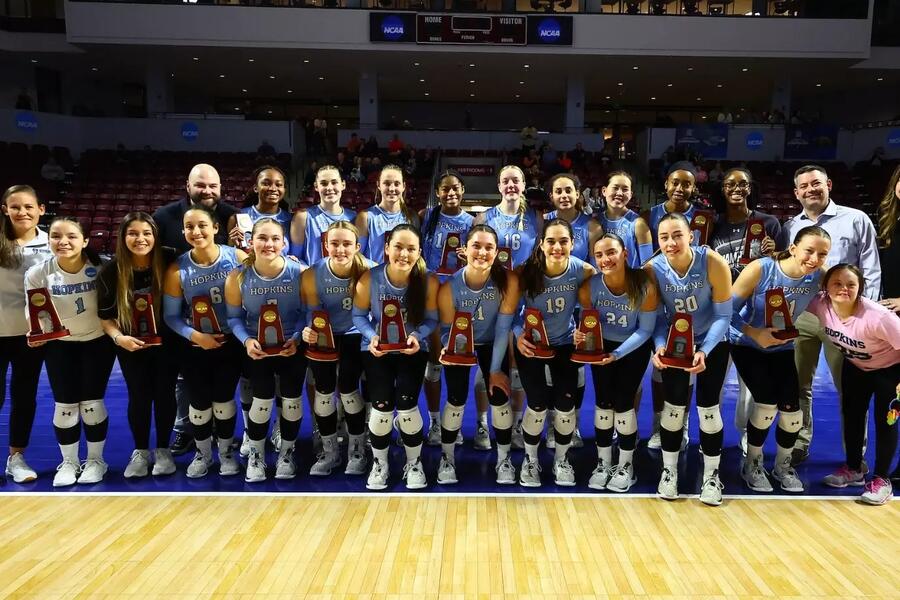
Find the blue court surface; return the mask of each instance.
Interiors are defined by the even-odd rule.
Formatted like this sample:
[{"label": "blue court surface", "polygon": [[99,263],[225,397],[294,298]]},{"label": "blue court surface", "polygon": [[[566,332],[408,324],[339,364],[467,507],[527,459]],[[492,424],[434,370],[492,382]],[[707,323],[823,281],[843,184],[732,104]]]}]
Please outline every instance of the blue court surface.
[{"label": "blue court surface", "polygon": [[[134,446],[126,418],[127,392],[117,364],[106,394],[106,400],[110,416],[110,431],[105,453],[110,469],[103,483],[54,489],[51,484],[60,455],[51,424],[53,401],[46,377],[42,376],[38,399],[39,406],[27,458],[28,462],[40,475],[37,481],[22,486],[7,480],[0,492],[38,492],[157,493],[176,492],[206,493],[251,492],[352,494],[365,492],[365,476],[344,476],[342,469],[329,477],[312,477],[307,474],[313,461],[309,409],[306,405],[296,455],[299,475],[292,481],[274,480],[275,452],[268,453],[269,478],[265,483],[246,484],[241,477],[219,478],[216,465],[204,479],[188,479],[184,473],[193,453],[176,458],[179,470],[173,476],[126,480],[122,475]],[[517,485],[497,485],[494,474],[495,452],[475,451],[470,441],[475,428],[476,414],[473,400],[467,407],[463,429],[466,443],[457,449],[456,461],[459,484],[444,487],[435,483],[441,448],[424,446],[422,458],[430,484],[426,489],[407,493],[540,494],[620,496],[613,493],[590,490],[586,485],[596,462],[596,450],[593,444],[593,394],[590,376],[579,426],[585,439],[584,448],[571,450],[570,457],[576,469],[576,487],[556,487],[551,473],[552,451],[542,447],[540,456],[544,486],[528,490]],[[821,484],[822,478],[844,462],[841,438],[838,399],[824,360],[820,360],[814,387],[815,430],[810,459],[798,467],[798,472],[806,487],[805,496],[858,496],[862,488],[831,489]],[[732,368],[726,381],[722,410],[725,427],[725,448],[721,463],[721,474],[726,496],[745,495],[802,497],[777,490],[771,494],[753,494],[740,479],[741,452],[738,446],[739,436],[733,424],[737,382]],[[645,378],[639,420],[640,440],[635,455],[637,483],[630,494],[655,494],[661,467],[661,454],[646,448],[652,422],[649,374]],[[680,493],[697,494],[701,483],[702,459],[699,450],[696,411],[692,408],[690,449],[682,454],[679,476]],[[387,492],[408,492],[400,478],[404,456],[402,447],[391,445],[391,483]],[[5,450],[8,443],[8,401],[0,413],[0,446]],[[775,450],[774,431],[770,431],[765,449],[767,467],[771,468]],[[523,450],[513,451],[512,457],[517,469],[521,465]],[[866,459],[873,464],[871,443]],[[870,415],[869,439],[874,440]],[[420,406],[425,415],[425,404],[422,396]]]}]

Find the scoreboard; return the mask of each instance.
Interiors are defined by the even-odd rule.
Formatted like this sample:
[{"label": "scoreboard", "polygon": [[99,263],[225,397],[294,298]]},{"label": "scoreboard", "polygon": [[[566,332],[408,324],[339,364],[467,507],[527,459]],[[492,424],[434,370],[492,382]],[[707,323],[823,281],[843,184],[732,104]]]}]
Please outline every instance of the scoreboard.
[{"label": "scoreboard", "polygon": [[497,15],[463,16],[432,14],[417,14],[416,41],[420,44],[485,44],[508,45],[527,45],[527,24],[525,16],[501,16]]}]

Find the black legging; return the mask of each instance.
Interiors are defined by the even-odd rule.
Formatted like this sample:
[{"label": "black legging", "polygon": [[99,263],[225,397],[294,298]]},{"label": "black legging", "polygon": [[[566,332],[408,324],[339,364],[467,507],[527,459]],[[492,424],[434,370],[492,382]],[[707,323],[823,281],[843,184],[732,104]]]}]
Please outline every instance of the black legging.
[{"label": "black legging", "polygon": [[[454,406],[465,406],[468,395],[471,366],[456,366],[444,365],[445,380],[447,385],[447,402]],[[478,362],[477,366],[481,369],[491,406],[498,407],[505,405],[508,401],[507,395],[500,389],[490,390],[490,369],[493,353],[493,344],[482,344],[474,346]],[[497,429],[495,424],[494,429],[498,444],[505,445],[511,443],[512,428],[502,429]],[[456,440],[458,432],[452,432],[442,428],[442,443],[451,444]],[[508,372],[508,354],[505,353],[501,367],[504,372]]]},{"label": "black legging", "polygon": [[847,457],[847,465],[854,470],[861,469],[862,451],[867,423],[867,413],[873,394],[875,398],[874,413],[876,437],[874,475],[887,479],[898,441],[897,424],[888,426],[886,418],[890,403],[896,396],[896,387],[900,380],[900,362],[889,367],[872,371],[864,371],[845,358],[842,368],[842,409],[844,421],[843,434]]},{"label": "black legging", "polygon": [[[280,394],[282,398],[301,398],[307,365],[304,343],[298,345],[296,353],[290,356],[276,355],[256,360],[245,358],[245,368],[250,375],[253,397],[266,400],[275,398],[276,386],[276,374],[279,378]],[[294,421],[287,420],[283,411],[279,422],[282,438],[288,440],[295,440],[300,429],[300,420]],[[258,423],[251,418],[248,423],[248,434],[251,440],[264,440],[268,427],[268,422]]]},{"label": "black legging", "polygon": [[[242,369],[245,350],[238,340],[229,334],[223,346],[217,349],[205,350],[187,342],[183,344],[181,368],[191,407],[199,411],[207,411],[216,403],[232,402]],[[213,420],[203,424],[191,423],[195,438],[202,441],[213,436],[213,421],[217,437],[221,439],[233,438],[236,418],[217,419],[213,410]]]},{"label": "black legging", "polygon": [[176,340],[166,339],[165,345],[155,346],[131,352],[117,346],[116,352],[128,392],[128,420],[136,450],[148,450],[151,425],[151,413],[155,422],[156,440],[156,448],[168,448],[172,429],[174,425],[176,409],[175,398],[175,387],[178,371]]},{"label": "black legging", "polygon": [[[362,351],[362,356],[365,369],[370,401],[373,409],[381,412],[392,413],[395,409],[399,411],[414,409],[418,404],[418,398],[423,382],[428,353],[421,351],[413,355],[398,353],[390,353],[378,358],[367,351]],[[373,449],[381,450],[389,447],[390,435],[374,435],[369,431]],[[405,446],[414,447],[422,444],[422,431],[415,434],[404,433],[401,428],[401,435]]]},{"label": "black legging", "polygon": [[[334,338],[335,347],[339,354],[338,361],[332,362],[309,360],[309,365],[315,381],[315,388],[318,393],[332,395],[337,387],[339,394],[349,394],[359,389],[363,366],[360,347],[361,334],[336,334]],[[344,413],[348,432],[352,435],[362,435],[365,429],[365,410],[354,414]],[[315,419],[321,435],[329,435],[337,431],[337,412],[324,417],[315,414]]]},{"label": "black legging", "polygon": [[28,347],[25,336],[0,337],[0,410],[6,398],[6,374],[10,364],[12,368],[9,390],[11,400],[9,446],[13,448],[24,448],[28,446],[36,411],[36,395],[41,370],[44,360],[45,346],[33,348]]},{"label": "black legging", "polygon": [[[652,343],[650,341],[623,357],[604,366],[592,365],[591,370],[596,399],[596,408],[612,410],[617,413],[623,413],[634,409],[634,397],[645,373],[652,353]],[[601,447],[611,447],[614,428],[595,429],[596,444]],[[619,448],[626,450],[634,450],[636,444],[637,432],[630,434],[619,434]],[[604,352],[612,352],[620,346],[621,342],[603,340]]]},{"label": "black legging", "polygon": [[[731,356],[737,370],[753,397],[755,404],[776,405],[782,413],[799,411],[799,382],[795,362],[795,353],[793,348],[769,352],[764,352],[746,345],[732,344],[730,348]],[[763,447],[769,430],[762,430],[755,426],[751,419],[747,425],[747,443],[755,447]],[[781,448],[793,448],[799,432],[787,432],[779,426],[776,430],[776,441]]]},{"label": "black legging", "polygon": [[[526,394],[528,407],[534,411],[541,412],[548,409],[554,409],[559,412],[568,412],[574,410],[577,385],[577,373],[579,364],[571,361],[571,355],[574,350],[574,344],[554,345],[555,355],[547,360],[523,356],[516,345],[515,356],[522,384]],[[571,434],[562,434],[555,430],[556,442],[567,445],[571,440]],[[554,386],[550,390],[546,384],[545,365],[549,367]],[[524,432],[525,441],[530,444],[539,444],[539,437]]]}]

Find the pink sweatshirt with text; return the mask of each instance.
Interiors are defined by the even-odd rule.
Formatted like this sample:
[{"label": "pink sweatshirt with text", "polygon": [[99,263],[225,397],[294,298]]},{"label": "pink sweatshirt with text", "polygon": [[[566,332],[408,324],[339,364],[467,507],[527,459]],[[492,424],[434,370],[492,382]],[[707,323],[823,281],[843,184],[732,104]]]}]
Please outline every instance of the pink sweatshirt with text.
[{"label": "pink sweatshirt with text", "polygon": [[811,302],[806,310],[819,318],[826,335],[845,357],[862,370],[871,371],[889,367],[900,362],[900,318],[887,308],[865,297],[860,296],[855,313],[843,321],[833,310],[831,300],[822,291]]}]

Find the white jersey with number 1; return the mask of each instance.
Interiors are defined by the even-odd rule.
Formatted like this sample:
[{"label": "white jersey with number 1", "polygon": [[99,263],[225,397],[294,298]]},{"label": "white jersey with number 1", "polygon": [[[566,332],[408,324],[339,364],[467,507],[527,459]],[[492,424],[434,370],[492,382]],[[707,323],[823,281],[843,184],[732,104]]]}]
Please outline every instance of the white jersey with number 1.
[{"label": "white jersey with number 1", "polygon": [[104,335],[97,310],[97,298],[96,283],[99,267],[87,262],[83,268],[76,273],[69,273],[59,268],[57,257],[52,257],[29,268],[25,276],[25,289],[47,288],[56,311],[63,327],[67,328],[71,335],[61,340],[65,341],[89,341]]}]

